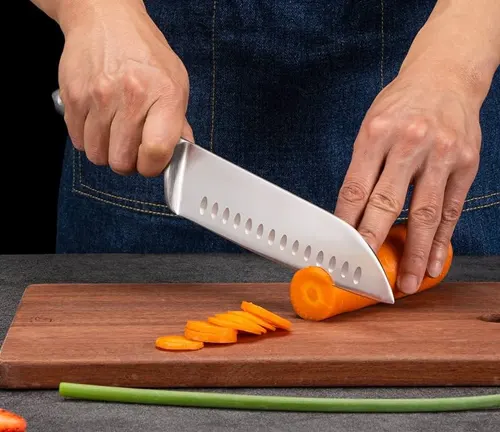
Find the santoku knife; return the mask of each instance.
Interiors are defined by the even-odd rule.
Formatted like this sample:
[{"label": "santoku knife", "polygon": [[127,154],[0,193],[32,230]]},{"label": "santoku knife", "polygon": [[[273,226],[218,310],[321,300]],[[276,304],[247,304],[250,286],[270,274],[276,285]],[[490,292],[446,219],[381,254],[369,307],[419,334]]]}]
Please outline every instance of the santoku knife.
[{"label": "santoku knife", "polygon": [[[329,272],[338,287],[384,303],[394,304],[393,292],[382,266],[375,253],[355,228],[333,214],[297,196],[189,141],[181,139],[175,148],[170,162],[164,172],[164,188],[165,200],[171,211],[233,242],[250,251],[278,263],[297,269],[307,266],[320,266]],[[57,111],[63,115],[65,108],[56,90],[52,96]]]}]

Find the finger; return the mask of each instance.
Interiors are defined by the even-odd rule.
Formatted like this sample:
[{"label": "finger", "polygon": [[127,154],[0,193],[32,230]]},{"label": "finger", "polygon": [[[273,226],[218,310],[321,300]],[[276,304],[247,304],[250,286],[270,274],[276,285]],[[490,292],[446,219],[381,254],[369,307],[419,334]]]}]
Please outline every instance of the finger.
[{"label": "finger", "polygon": [[149,98],[147,88],[132,75],[125,78],[124,83],[123,90],[118,109],[111,126],[110,137],[108,161],[111,169],[115,172],[122,175],[127,175],[136,171],[137,166],[138,150],[141,143],[143,129],[148,110],[154,100]]},{"label": "finger", "polygon": [[172,155],[173,149],[180,139],[184,124],[185,115],[182,103],[177,102],[173,103],[170,98],[164,98],[156,101],[151,107],[147,115],[144,126],[142,136],[142,141],[139,147],[137,163],[137,171],[145,177],[152,177],[160,174],[167,165]]},{"label": "finger", "polygon": [[399,290],[407,294],[412,294],[416,292],[425,274],[430,251],[441,217],[446,184],[449,175],[448,171],[438,168],[428,168],[416,181],[410,206],[408,222],[408,232],[398,275],[397,285]]},{"label": "finger", "polygon": [[362,216],[365,206],[381,172],[386,154],[387,143],[385,124],[376,118],[363,124],[354,144],[354,148],[352,159],[339,192],[334,214],[352,226],[357,227]]},{"label": "finger", "polygon": [[429,276],[436,277],[440,275],[448,255],[448,251],[452,236],[462,211],[466,197],[476,173],[469,173],[457,172],[450,176],[445,192],[441,220],[435,235],[430,254],[427,270]]},{"label": "finger", "polygon": [[389,153],[382,173],[368,200],[362,219],[358,227],[358,231],[363,237],[374,251],[378,251],[381,245],[384,241],[390,229],[401,212],[404,204],[409,185],[415,170],[412,162],[402,160],[394,153]]},{"label": "finger", "polygon": [[84,134],[84,149],[88,160],[95,164],[102,166],[107,165],[108,159],[109,132],[111,119],[104,119],[102,115],[95,109],[91,109],[85,121]]},{"label": "finger", "polygon": [[84,127],[89,108],[87,101],[84,96],[83,87],[79,87],[78,85],[74,85],[66,87],[61,86],[60,93],[60,97],[64,107],[64,119],[70,139],[74,147],[80,151],[84,151]]},{"label": "finger", "polygon": [[357,229],[374,251],[378,251],[386,236],[402,210],[410,183],[425,157],[426,150],[431,142],[432,135],[426,123],[415,119],[401,128],[395,128],[390,137],[390,143],[394,143],[387,156],[384,169],[368,200],[363,217]]},{"label": "finger", "polygon": [[114,87],[113,82],[105,78],[98,80],[90,90],[92,100],[89,112],[85,122],[84,131],[84,146],[87,158],[93,163],[97,165],[108,165],[108,152],[110,136],[110,129],[113,118],[116,112],[116,105]]}]

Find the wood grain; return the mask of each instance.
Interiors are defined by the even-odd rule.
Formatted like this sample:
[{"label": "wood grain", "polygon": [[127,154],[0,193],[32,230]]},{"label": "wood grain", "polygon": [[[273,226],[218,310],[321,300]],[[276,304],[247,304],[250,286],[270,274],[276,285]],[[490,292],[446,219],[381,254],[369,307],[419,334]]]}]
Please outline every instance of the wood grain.
[{"label": "wood grain", "polygon": [[[56,284],[30,285],[26,290],[0,353],[0,387],[5,388],[57,388],[61,381],[122,386],[166,388],[175,387],[425,386],[465,385],[498,386],[500,382],[500,283],[446,283],[422,293],[398,300],[395,305],[376,305],[322,322],[306,322],[296,317],[288,301],[287,284]],[[283,331],[263,336],[242,336],[237,344],[209,347],[193,352],[162,352],[153,347],[158,336],[174,333],[181,335],[186,319],[205,319],[214,313],[237,309],[242,300],[252,301],[279,313],[293,321],[294,329],[290,334]]]}]

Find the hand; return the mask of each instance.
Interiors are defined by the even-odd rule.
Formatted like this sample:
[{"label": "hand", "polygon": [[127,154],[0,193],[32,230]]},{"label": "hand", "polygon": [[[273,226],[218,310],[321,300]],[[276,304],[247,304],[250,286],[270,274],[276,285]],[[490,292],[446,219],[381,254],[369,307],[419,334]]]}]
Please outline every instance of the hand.
[{"label": "hand", "polygon": [[481,135],[479,120],[479,105],[464,86],[458,85],[457,80],[443,69],[439,71],[417,66],[402,69],[401,73],[377,97],[365,117],[354,145],[352,160],[341,189],[335,213],[357,229],[375,251],[381,246],[389,230],[402,210],[410,183],[414,185],[409,213],[407,242],[399,272],[398,289],[409,294],[415,292],[423,279],[426,269],[431,277],[439,275],[446,256],[448,246],[461,211],[465,198],[478,170]]},{"label": "hand", "polygon": [[88,8],[66,18],[62,26],[65,36],[65,43],[59,70],[60,95],[65,107],[65,120],[73,145],[78,149],[84,151],[89,160],[97,165],[109,165],[112,170],[123,175],[138,172],[145,176],[155,176],[161,173],[170,160],[173,149],[180,137],[193,140],[192,129],[185,118],[189,89],[188,76],[183,64],[170,47],[163,35],[148,16],[141,0],[112,1],[102,2],[87,2]]}]

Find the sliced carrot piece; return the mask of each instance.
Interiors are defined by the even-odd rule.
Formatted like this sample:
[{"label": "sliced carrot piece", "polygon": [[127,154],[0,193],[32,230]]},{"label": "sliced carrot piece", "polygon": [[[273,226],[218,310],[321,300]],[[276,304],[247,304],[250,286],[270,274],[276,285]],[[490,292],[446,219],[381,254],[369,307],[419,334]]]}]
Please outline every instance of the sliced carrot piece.
[{"label": "sliced carrot piece", "polygon": [[256,316],[269,322],[275,326],[282,329],[289,330],[291,329],[292,323],[288,320],[262,307],[251,302],[242,301],[241,305],[241,309]]},{"label": "sliced carrot piece", "polygon": [[244,311],[228,311],[229,314],[241,316],[248,319],[265,328],[269,330],[273,331],[277,330],[275,329],[277,328],[267,321],[264,320],[258,317],[257,316]]},{"label": "sliced carrot piece", "polygon": [[185,350],[189,351],[198,350],[204,347],[204,343],[200,341],[196,341],[188,339],[184,336],[180,335],[168,335],[166,336],[162,336],[157,338],[155,342],[155,346],[160,349],[166,350],[170,350],[179,351]]},{"label": "sliced carrot piece", "polygon": [[208,333],[212,333],[217,335],[226,336],[232,336],[234,329],[229,328],[215,325],[206,321],[202,321],[188,320],[185,327],[187,329],[199,332]]},{"label": "sliced carrot piece", "polygon": [[184,335],[187,339],[194,341],[198,341],[206,343],[233,343],[237,342],[237,331],[232,329],[226,328],[225,330],[233,331],[232,333],[222,334],[202,332],[189,329],[190,328],[185,328]]},{"label": "sliced carrot piece", "polygon": [[225,323],[221,325],[226,325],[231,328],[234,328],[238,330],[259,335],[268,331],[264,328],[249,320],[240,317],[227,314],[217,314],[213,317],[211,317],[212,321],[209,318],[209,322],[217,324],[214,320]]}]

